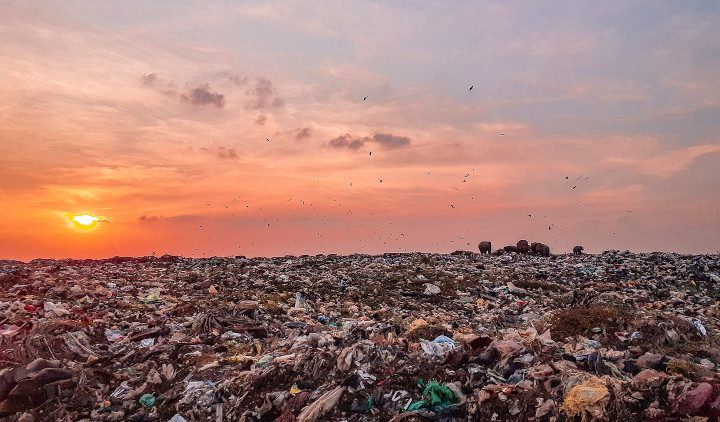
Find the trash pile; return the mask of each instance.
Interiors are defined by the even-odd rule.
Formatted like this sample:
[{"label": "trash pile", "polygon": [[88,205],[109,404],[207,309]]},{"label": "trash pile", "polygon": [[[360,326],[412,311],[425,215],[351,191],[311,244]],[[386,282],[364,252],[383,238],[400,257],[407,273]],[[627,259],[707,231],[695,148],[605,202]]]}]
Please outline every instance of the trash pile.
[{"label": "trash pile", "polygon": [[0,421],[299,421],[341,420],[345,421],[578,420],[686,420],[691,417],[720,417],[719,336],[720,257],[716,255],[638,254],[609,250],[599,255],[484,255],[468,252],[437,254],[330,255],[248,259],[244,257],[196,259],[169,256],[99,260],[35,260],[28,263],[0,260]]}]

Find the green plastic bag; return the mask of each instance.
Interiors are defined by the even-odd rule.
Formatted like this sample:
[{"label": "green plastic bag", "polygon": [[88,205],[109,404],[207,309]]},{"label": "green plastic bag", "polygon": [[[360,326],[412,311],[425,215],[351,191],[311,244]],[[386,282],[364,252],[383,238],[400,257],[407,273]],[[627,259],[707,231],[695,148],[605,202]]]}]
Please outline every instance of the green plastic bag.
[{"label": "green plastic bag", "polygon": [[153,394],[145,394],[140,397],[139,402],[143,407],[147,408],[151,408],[155,405],[156,399]]},{"label": "green plastic bag", "polygon": [[423,400],[412,403],[407,408],[408,411],[415,411],[423,409],[438,411],[448,407],[460,401],[453,391],[448,387],[435,381],[429,381],[426,385],[421,379],[418,383],[419,386],[425,385],[423,393]]},{"label": "green plastic bag", "polygon": [[456,403],[458,399],[453,391],[448,387],[435,381],[429,381],[427,384],[423,393],[423,399],[428,405],[428,407],[434,410],[444,408]]}]

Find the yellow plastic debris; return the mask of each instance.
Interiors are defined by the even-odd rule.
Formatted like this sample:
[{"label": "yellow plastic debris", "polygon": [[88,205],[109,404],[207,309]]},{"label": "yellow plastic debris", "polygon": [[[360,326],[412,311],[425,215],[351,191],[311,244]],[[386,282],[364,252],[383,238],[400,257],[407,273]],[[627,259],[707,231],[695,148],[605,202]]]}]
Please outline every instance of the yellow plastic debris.
[{"label": "yellow plastic debris", "polygon": [[593,420],[601,418],[609,401],[609,391],[602,379],[594,378],[585,381],[571,388],[566,395],[561,409],[570,417],[581,416],[582,421]]}]

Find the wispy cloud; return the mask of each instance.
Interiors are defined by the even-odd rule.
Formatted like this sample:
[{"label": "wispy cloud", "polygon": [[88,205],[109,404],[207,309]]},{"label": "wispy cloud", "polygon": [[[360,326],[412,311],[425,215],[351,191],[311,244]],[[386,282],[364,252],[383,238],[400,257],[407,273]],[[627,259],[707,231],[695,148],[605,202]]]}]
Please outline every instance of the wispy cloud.
[{"label": "wispy cloud", "polygon": [[249,96],[253,98],[249,106],[254,109],[259,109],[278,108],[283,106],[284,102],[278,95],[277,90],[270,79],[262,78],[258,78],[252,86],[244,92]]},{"label": "wispy cloud", "polygon": [[224,71],[217,72],[212,75],[213,79],[228,80],[237,87],[243,86],[247,83],[248,79],[247,77],[243,77],[232,72],[233,71],[226,70]]},{"label": "wispy cloud", "polygon": [[220,146],[217,154],[218,158],[225,159],[236,159],[239,157],[235,149],[233,148],[227,148]]},{"label": "wispy cloud", "polygon": [[358,149],[368,142],[369,142],[370,138],[368,137],[355,137],[349,134],[345,134],[332,139],[328,141],[328,145],[333,148],[346,148],[356,150]]},{"label": "wispy cloud", "polygon": [[705,155],[720,152],[720,145],[707,144],[688,147],[683,149],[670,151],[662,154],[650,157],[610,157],[604,158],[604,161],[611,164],[615,164],[637,170],[643,174],[661,177],[669,177],[676,173],[686,169],[698,158]]},{"label": "wispy cloud", "polygon": [[162,215],[149,215],[151,216],[145,215],[143,215],[139,217],[138,216],[138,220],[145,222],[154,222],[165,219],[166,218]]},{"label": "wispy cloud", "polygon": [[154,86],[158,79],[158,77],[156,73],[148,73],[150,74],[145,74],[141,76],[142,83],[147,86]]},{"label": "wispy cloud", "polygon": [[373,136],[372,141],[386,149],[395,149],[404,147],[409,145],[411,142],[410,138],[405,136],[396,136],[392,134],[378,133]]},{"label": "wispy cloud", "polygon": [[298,129],[295,138],[299,140],[307,138],[311,136],[312,132],[311,128],[307,127],[300,129]]},{"label": "wispy cloud", "polygon": [[181,95],[181,99],[194,105],[212,105],[218,108],[222,108],[225,104],[225,95],[217,92],[211,91],[210,84],[206,83],[193,88],[186,94]]},{"label": "wispy cloud", "polygon": [[367,136],[363,137],[354,136],[350,134],[341,135],[328,141],[327,145],[333,148],[345,148],[353,150],[357,150],[367,144],[374,144],[386,149],[396,149],[405,147],[411,144],[411,138],[404,136],[398,136],[388,133],[377,133],[371,137]]},{"label": "wispy cloud", "polygon": [[[186,92],[179,94],[180,101],[198,106],[211,105],[217,108],[223,108],[226,103],[226,98],[224,94],[217,92],[211,88],[210,83],[201,83],[189,88]],[[150,88],[164,95],[174,97],[178,96],[178,87],[176,82],[164,80],[157,73],[141,74],[141,81],[143,86]],[[216,78],[219,75],[230,80],[234,83],[240,83],[237,76],[223,72],[219,74],[215,74]]]}]

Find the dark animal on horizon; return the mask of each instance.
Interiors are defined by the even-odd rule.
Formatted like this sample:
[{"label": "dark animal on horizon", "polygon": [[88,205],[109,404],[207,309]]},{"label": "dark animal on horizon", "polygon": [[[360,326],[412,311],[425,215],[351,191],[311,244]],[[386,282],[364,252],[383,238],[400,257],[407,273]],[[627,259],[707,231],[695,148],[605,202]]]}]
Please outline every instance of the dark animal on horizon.
[{"label": "dark animal on horizon", "polygon": [[481,255],[487,254],[490,255],[492,250],[491,247],[491,242],[489,241],[483,241],[478,244],[478,247]]},{"label": "dark animal on horizon", "polygon": [[503,249],[504,252],[513,252],[517,253],[518,251],[518,250],[517,246],[509,245],[507,247],[506,245]]},{"label": "dark animal on horizon", "polygon": [[583,246],[577,245],[578,246],[574,246],[573,251],[573,255],[579,255],[583,254],[583,250],[584,250]]},{"label": "dark animal on horizon", "polygon": [[532,242],[530,245],[530,251],[532,255],[538,255],[537,247],[541,244],[537,242]]},{"label": "dark animal on horizon", "polygon": [[533,255],[548,257],[550,256],[550,250],[549,246],[542,243],[537,242],[533,242],[530,246],[530,253]]},{"label": "dark animal on horizon", "polygon": [[519,253],[524,254],[529,254],[530,252],[530,247],[527,241],[528,240],[521,240],[517,242],[516,246],[517,248]]},{"label": "dark animal on horizon", "polygon": [[537,246],[537,251],[539,256],[548,257],[550,257],[550,250],[549,246],[541,243]]}]

